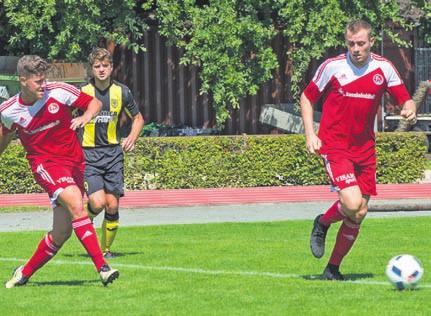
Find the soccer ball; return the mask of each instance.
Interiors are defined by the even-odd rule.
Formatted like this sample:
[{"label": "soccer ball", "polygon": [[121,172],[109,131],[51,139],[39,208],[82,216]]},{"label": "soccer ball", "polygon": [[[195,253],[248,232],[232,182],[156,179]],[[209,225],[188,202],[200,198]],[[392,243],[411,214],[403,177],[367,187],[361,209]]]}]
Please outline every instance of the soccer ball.
[{"label": "soccer ball", "polygon": [[406,254],[402,254],[394,257],[390,260],[386,268],[386,274],[390,282],[399,290],[410,289],[414,289],[420,280],[423,275],[424,270],[419,260],[415,257],[411,255]]}]

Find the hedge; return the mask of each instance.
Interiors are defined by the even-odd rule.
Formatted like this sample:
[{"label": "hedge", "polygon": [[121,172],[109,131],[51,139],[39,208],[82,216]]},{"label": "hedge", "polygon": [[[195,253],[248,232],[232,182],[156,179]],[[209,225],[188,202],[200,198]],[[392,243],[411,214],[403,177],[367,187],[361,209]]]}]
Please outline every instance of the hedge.
[{"label": "hedge", "polygon": [[[157,138],[144,137],[139,139],[133,152],[126,155],[125,168],[125,182],[128,190],[196,188],[275,186],[328,184],[328,180],[324,170],[322,160],[316,156],[306,153],[304,135],[266,135],[254,136],[244,135],[240,136],[156,137]],[[426,158],[425,135],[417,133],[379,133],[377,137],[378,166],[377,179],[379,183],[412,183],[423,177]],[[41,188],[34,182],[22,149],[18,142],[10,145],[0,158],[0,193],[21,193],[42,192]]]}]

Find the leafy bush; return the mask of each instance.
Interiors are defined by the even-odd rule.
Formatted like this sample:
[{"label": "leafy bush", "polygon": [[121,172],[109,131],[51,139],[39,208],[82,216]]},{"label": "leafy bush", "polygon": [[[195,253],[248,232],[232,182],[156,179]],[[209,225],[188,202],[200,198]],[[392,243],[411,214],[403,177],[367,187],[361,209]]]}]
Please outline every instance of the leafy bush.
[{"label": "leafy bush", "polygon": [[[128,190],[191,188],[242,187],[328,184],[328,180],[324,170],[322,160],[316,156],[308,154],[305,149],[305,140],[303,135],[272,135],[250,136],[238,136],[174,137],[140,138],[133,152],[126,155],[125,168],[125,181]],[[424,156],[426,150],[424,134],[412,133],[384,133],[377,136],[378,164],[377,178],[379,183],[407,183],[414,182],[423,176],[426,160]],[[0,161],[0,193],[18,193],[41,192],[40,188],[33,180],[21,146],[13,143],[3,154]]]}]

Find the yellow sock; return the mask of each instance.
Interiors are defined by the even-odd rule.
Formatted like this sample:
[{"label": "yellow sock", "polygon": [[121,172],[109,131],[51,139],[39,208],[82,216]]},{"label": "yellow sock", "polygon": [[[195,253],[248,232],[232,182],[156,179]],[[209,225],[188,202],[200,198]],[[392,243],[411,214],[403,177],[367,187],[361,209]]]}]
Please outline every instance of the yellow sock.
[{"label": "yellow sock", "polygon": [[111,246],[114,241],[119,225],[119,221],[118,219],[114,220],[110,220],[105,218],[102,224],[102,225],[101,248],[103,252],[110,251]]}]

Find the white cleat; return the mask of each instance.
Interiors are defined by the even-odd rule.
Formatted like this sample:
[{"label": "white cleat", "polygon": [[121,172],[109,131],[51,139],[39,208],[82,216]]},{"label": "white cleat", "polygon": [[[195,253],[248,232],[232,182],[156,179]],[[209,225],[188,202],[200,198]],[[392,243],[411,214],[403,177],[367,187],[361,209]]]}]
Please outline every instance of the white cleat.
[{"label": "white cleat", "polygon": [[8,288],[12,288],[18,286],[22,286],[26,284],[28,282],[28,278],[22,275],[23,266],[20,266],[16,268],[11,279],[5,283],[5,287]]},{"label": "white cleat", "polygon": [[111,268],[106,264],[102,266],[99,272],[101,280],[104,286],[106,286],[110,283],[111,283],[119,277],[119,271]]}]

